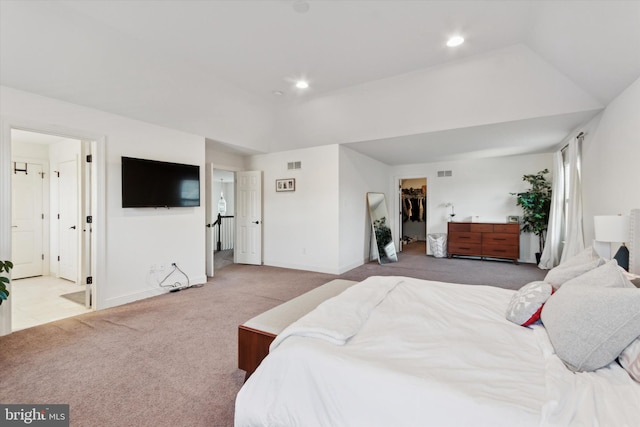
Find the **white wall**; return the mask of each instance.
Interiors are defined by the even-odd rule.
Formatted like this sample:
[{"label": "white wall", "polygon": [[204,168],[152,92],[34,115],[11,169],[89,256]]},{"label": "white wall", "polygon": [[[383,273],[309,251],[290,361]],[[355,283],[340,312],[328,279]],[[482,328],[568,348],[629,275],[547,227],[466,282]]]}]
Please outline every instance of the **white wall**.
[{"label": "white wall", "polygon": [[[521,208],[516,206],[515,197],[509,194],[523,191],[529,187],[522,179],[522,175],[534,173],[546,168],[552,169],[552,154],[539,154],[535,155],[518,156],[450,162],[433,163],[399,166],[391,168],[392,179],[391,187],[396,189],[400,179],[427,176],[427,233],[446,233],[448,215],[452,210],[444,205],[449,202],[454,204],[456,221],[470,221],[472,216],[478,216],[480,221],[489,222],[505,222],[509,215],[522,215]],[[535,262],[535,253],[537,249],[537,240],[531,235],[524,233],[521,237],[521,261],[526,262]],[[452,177],[437,177],[437,172],[443,170],[452,170]],[[400,209],[398,198],[393,197],[393,210],[399,213]],[[398,239],[397,219],[394,228],[394,239]]]},{"label": "white wall", "polygon": [[[389,177],[389,166],[361,154],[351,149],[341,146],[339,152],[339,272],[343,273],[368,261],[371,226],[366,198],[366,192],[378,192],[387,193]],[[389,209],[389,194],[386,194],[387,205]]]},{"label": "white wall", "polygon": [[218,147],[220,144],[207,141],[206,145],[205,158],[207,163],[212,163],[215,169],[231,171],[242,171],[246,170],[247,156],[242,155],[224,150]]},{"label": "white wall", "polygon": [[[339,147],[335,145],[288,151],[249,157],[248,169],[263,171],[263,259],[265,265],[332,273],[339,273],[339,252],[338,248],[339,234]],[[292,192],[275,192],[275,179],[294,178],[296,182],[296,190]],[[287,162],[302,161],[302,168],[298,170],[287,170]]]},{"label": "white wall", "polygon": [[[88,140],[97,140],[100,149],[95,161],[99,179],[99,205],[105,214],[103,219],[98,211],[94,224],[95,235],[102,239],[98,257],[103,261],[98,264],[96,304],[98,308],[113,306],[162,293],[150,271],[150,266],[175,262],[189,275],[192,284],[206,282],[204,253],[205,243],[205,211],[203,198],[200,207],[167,209],[122,209],[121,204],[121,155],[199,165],[201,174],[201,195],[204,195],[205,138],[83,107],[5,87],[1,87],[0,118],[2,122],[0,150],[3,154],[9,152],[10,127],[13,126]],[[4,220],[10,213],[10,195],[4,182],[0,189],[0,215],[3,219],[0,235],[0,258],[10,257],[10,232],[4,229],[10,226]],[[0,173],[3,179],[8,176],[9,158],[3,155],[0,165]]]},{"label": "white wall", "polygon": [[582,129],[585,133],[582,152],[583,206],[583,224],[586,243],[592,242],[594,236],[593,223],[593,215],[629,214],[630,210],[640,208],[640,195],[638,171],[638,165],[640,161],[640,77],[606,107],[601,114],[592,120]]}]

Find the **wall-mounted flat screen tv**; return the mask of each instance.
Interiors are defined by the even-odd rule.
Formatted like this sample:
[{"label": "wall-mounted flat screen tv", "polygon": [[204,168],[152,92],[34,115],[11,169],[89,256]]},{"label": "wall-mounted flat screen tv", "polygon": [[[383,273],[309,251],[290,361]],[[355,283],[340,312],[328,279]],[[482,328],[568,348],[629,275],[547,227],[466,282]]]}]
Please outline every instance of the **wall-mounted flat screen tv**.
[{"label": "wall-mounted flat screen tv", "polygon": [[127,157],[122,156],[122,208],[158,207],[187,207],[200,206],[200,173],[198,165],[190,165]]}]

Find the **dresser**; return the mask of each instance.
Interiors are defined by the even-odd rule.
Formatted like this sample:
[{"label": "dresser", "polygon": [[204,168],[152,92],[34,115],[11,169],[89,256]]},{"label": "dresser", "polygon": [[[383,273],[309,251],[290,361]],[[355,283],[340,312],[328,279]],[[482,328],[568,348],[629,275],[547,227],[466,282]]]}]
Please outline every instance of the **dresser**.
[{"label": "dresser", "polygon": [[520,252],[519,241],[520,243],[520,225],[517,223],[482,223],[460,222],[448,222],[447,250],[449,259],[454,255],[465,256],[477,256],[483,258],[499,258],[512,259],[517,265]]}]

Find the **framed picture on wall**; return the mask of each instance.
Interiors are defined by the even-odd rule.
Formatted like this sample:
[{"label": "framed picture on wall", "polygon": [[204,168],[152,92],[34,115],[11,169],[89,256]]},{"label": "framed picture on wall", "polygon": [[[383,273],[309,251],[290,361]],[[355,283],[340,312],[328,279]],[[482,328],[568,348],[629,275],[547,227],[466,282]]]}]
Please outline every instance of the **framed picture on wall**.
[{"label": "framed picture on wall", "polygon": [[288,179],[277,179],[276,182],[276,192],[280,192],[295,191],[295,179],[291,178],[286,178]]}]

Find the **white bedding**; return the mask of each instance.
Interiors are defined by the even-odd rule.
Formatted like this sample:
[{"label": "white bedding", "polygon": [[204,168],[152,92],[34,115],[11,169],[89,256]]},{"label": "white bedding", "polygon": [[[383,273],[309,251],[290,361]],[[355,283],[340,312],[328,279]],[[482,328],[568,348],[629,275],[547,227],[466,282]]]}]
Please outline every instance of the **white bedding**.
[{"label": "white bedding", "polygon": [[640,387],[616,363],[592,373],[573,373],[556,357],[543,326],[524,328],[505,320],[505,309],[514,291],[487,286],[461,285],[399,277],[372,277],[348,289],[340,295],[327,301],[281,333],[273,343],[271,352],[239,392],[236,402],[235,427],[280,426],[492,426],[635,426],[640,421]]}]

